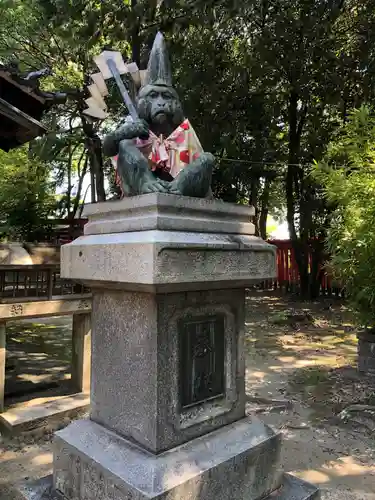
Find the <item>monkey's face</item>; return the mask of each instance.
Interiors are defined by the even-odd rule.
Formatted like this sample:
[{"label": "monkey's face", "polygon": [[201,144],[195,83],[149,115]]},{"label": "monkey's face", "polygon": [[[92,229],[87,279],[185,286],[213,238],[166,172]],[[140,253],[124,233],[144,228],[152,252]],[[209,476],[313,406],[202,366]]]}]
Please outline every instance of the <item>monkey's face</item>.
[{"label": "monkey's face", "polygon": [[156,134],[169,135],[176,127],[182,123],[184,116],[180,100],[175,90],[170,87],[155,85],[148,85],[140,90],[137,102],[139,117],[147,121],[152,131]]}]

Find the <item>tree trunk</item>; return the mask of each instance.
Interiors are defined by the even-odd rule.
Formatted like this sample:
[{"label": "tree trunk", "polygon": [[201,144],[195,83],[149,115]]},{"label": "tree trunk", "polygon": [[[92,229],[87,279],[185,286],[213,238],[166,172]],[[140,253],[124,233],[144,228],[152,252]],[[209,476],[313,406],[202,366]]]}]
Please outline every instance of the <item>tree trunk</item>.
[{"label": "tree trunk", "polygon": [[259,237],[259,197],[260,179],[258,178],[253,178],[251,181],[250,190],[249,205],[253,207],[254,207],[255,213],[255,214],[252,219],[253,222],[255,227],[255,235]]},{"label": "tree trunk", "polygon": [[259,217],[259,234],[262,239],[267,240],[267,222],[269,207],[271,180],[268,176],[267,178],[266,176],[265,183],[261,197],[261,207]]},{"label": "tree trunk", "polygon": [[309,264],[309,249],[308,244],[300,240],[296,240],[293,244],[294,251],[299,273],[300,285],[300,293],[302,297],[309,298],[310,296],[310,287]]},{"label": "tree trunk", "polygon": [[[309,259],[308,236],[309,232],[301,220],[301,212],[303,192],[303,171],[299,165],[300,145],[304,122],[307,112],[307,106],[303,106],[300,116],[298,118],[298,103],[299,97],[297,91],[292,88],[289,99],[289,144],[288,167],[286,179],[287,213],[287,221],[296,262],[299,270],[300,286],[300,292],[302,296],[308,297],[310,292]],[[299,203],[300,227],[300,235],[297,234],[296,225],[296,217],[297,211],[296,206],[297,200]]]},{"label": "tree trunk", "polygon": [[69,220],[71,213],[71,203],[72,181],[72,160],[73,156],[71,142],[68,147],[68,151],[69,151],[68,155],[67,176],[67,184],[68,184],[67,188],[66,205],[67,217]]},{"label": "tree trunk", "polygon": [[290,95],[289,104],[289,144],[288,165],[286,179],[286,190],[287,216],[288,228],[292,242],[297,241],[297,235],[295,225],[295,217],[296,213],[295,202],[295,178],[296,164],[299,158],[299,143],[297,134],[298,120],[298,112],[297,108],[298,104],[298,96],[296,92],[292,91]]},{"label": "tree trunk", "polygon": [[80,204],[80,200],[82,192],[83,181],[85,176],[87,172],[88,162],[88,157],[86,154],[86,156],[82,170],[80,173],[78,183],[78,187],[76,196],[75,201],[73,207],[72,218],[75,218],[77,214]]},{"label": "tree trunk", "polygon": [[324,240],[326,239],[322,238],[320,239],[316,239],[311,246],[311,269],[310,292],[310,298],[315,299],[319,297],[320,293],[321,283],[324,272],[325,249]]},{"label": "tree trunk", "polygon": [[92,124],[88,122],[81,112],[81,118],[83,131],[86,137],[86,146],[90,161],[91,182],[95,178],[96,197],[98,202],[105,201],[106,197],[105,195],[104,176],[104,169],[102,151],[102,143]]},{"label": "tree trunk", "polygon": [[[140,67],[141,51],[141,45],[139,33],[139,29],[140,27],[139,22],[139,18],[137,17],[132,28],[131,33],[132,60],[134,62]],[[133,13],[136,8],[138,0],[131,0],[131,6]]]},{"label": "tree trunk", "polygon": [[90,183],[91,199],[91,203],[96,203],[96,196],[95,181],[95,177],[94,166],[93,166],[91,161],[89,162],[90,172]]},{"label": "tree trunk", "polygon": [[91,158],[94,166],[95,178],[96,190],[97,198],[98,202],[103,202],[106,198],[105,194],[104,177],[104,173],[102,151],[102,146],[100,138],[97,136],[91,139]]}]

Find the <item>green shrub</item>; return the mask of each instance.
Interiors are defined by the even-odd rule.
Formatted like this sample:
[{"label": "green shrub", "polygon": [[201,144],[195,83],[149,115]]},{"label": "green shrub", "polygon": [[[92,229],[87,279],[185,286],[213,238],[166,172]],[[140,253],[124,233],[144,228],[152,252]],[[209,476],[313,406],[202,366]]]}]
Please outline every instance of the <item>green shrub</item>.
[{"label": "green shrub", "polygon": [[358,314],[363,324],[375,327],[375,114],[370,108],[363,106],[351,113],[346,123],[341,126],[334,140],[330,144],[323,161],[314,166],[313,175],[321,184],[328,202],[334,207],[327,243],[328,250],[331,255],[330,265],[334,274],[334,278],[339,280],[345,288],[354,309]]}]

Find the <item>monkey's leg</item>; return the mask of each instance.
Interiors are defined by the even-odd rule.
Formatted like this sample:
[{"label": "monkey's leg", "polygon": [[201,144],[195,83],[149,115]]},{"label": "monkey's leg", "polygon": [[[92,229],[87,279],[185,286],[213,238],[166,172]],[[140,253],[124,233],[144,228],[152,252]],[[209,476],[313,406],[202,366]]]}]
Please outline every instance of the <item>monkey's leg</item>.
[{"label": "monkey's leg", "polygon": [[204,198],[210,196],[211,190],[212,175],[214,163],[214,157],[209,153],[203,153],[200,157],[184,168],[174,180],[171,184],[170,191],[172,193],[180,194],[186,196]]}]

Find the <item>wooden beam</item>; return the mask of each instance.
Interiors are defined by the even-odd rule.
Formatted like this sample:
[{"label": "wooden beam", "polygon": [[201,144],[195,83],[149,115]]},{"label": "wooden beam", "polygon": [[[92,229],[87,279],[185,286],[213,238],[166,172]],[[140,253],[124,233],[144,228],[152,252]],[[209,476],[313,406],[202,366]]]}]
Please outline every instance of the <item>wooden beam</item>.
[{"label": "wooden beam", "polygon": [[81,392],[90,393],[91,354],[91,313],[85,314],[73,314],[72,335],[72,354],[71,377],[73,386],[77,392]]},{"label": "wooden beam", "polygon": [[40,271],[38,272],[44,271],[50,269],[57,272],[60,271],[60,265],[53,263],[45,264],[25,264],[27,265],[21,264],[0,264],[0,271],[5,271],[24,272],[25,270],[30,271]]},{"label": "wooden beam", "polygon": [[20,319],[46,317],[79,314],[91,312],[92,302],[90,295],[83,295],[78,298],[71,298],[71,295],[61,299],[40,301],[5,303],[0,304],[0,326],[2,321],[16,320]]},{"label": "wooden beam", "polygon": [[0,70],[0,78],[1,78],[7,81],[22,91],[26,94],[32,97],[40,102],[44,104],[45,103],[45,99],[35,93],[33,89],[29,87],[22,85],[14,80],[11,76],[10,73],[3,70]]},{"label": "wooden beam", "polygon": [[47,130],[41,123],[14,106],[3,99],[0,98],[0,114],[2,114],[12,121],[17,123],[23,127],[29,130],[33,130],[37,129],[39,134],[45,133]]}]

